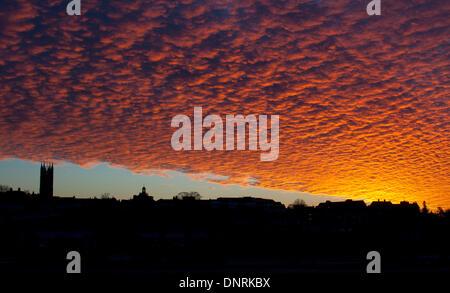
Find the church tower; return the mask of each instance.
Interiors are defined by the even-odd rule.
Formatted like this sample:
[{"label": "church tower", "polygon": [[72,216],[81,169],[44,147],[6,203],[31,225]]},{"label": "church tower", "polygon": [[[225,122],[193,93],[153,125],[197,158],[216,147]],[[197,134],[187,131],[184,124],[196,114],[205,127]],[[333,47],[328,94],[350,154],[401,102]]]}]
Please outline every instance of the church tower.
[{"label": "church tower", "polygon": [[53,164],[51,164],[41,163],[40,174],[40,198],[52,198],[53,196]]}]

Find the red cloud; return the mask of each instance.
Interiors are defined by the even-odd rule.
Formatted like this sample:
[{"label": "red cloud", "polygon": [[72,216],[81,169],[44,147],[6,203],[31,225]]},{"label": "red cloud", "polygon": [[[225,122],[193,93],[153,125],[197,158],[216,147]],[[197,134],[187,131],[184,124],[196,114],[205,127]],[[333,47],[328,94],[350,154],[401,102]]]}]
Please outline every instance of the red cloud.
[{"label": "red cloud", "polygon": [[[135,1],[85,2],[80,17],[68,17],[62,5],[48,1],[18,1],[2,7],[0,41],[0,154],[2,158],[15,156],[31,160],[53,159],[70,161],[80,164],[103,161],[127,167],[135,171],[158,170],[183,170],[191,174],[217,174],[230,178],[220,183],[256,184],[262,187],[359,198],[420,201],[425,200],[432,206],[450,207],[449,189],[449,69],[450,2],[442,0],[385,2],[381,16],[369,17],[365,11],[365,4],[357,1],[224,1]],[[280,114],[280,156],[275,162],[261,162],[257,151],[193,152],[176,152],[171,149],[170,138],[174,130],[170,125],[171,118],[179,113],[192,116],[193,106],[202,106],[205,114]]]}]

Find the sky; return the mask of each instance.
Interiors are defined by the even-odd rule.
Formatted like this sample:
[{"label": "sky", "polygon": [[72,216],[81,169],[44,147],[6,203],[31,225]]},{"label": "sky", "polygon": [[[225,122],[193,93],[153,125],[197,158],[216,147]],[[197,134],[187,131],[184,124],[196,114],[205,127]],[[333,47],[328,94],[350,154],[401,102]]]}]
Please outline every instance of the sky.
[{"label": "sky", "polygon": [[[271,190],[259,187],[232,185],[225,185],[207,181],[208,178],[221,179],[226,179],[212,174],[204,174],[202,178],[193,178],[179,171],[169,171],[163,174],[156,173],[151,175],[143,174],[136,174],[124,168],[112,167],[107,163],[93,164],[83,167],[71,163],[63,162],[54,165],[54,194],[62,197],[101,198],[104,194],[119,199],[129,199],[141,192],[142,187],[146,187],[146,192],[156,200],[161,199],[171,199],[180,192],[187,191],[198,191],[202,199],[214,199],[220,197],[241,197],[248,196],[275,200],[287,206],[298,199],[303,200],[306,204],[314,206],[327,200],[334,201],[343,201],[344,197],[317,195],[311,196],[310,194],[291,191]],[[39,181],[40,163],[14,159],[0,160],[0,178],[16,191],[18,187],[25,191],[39,193]]]},{"label": "sky", "polygon": [[[66,16],[67,1],[16,1],[1,2],[0,25],[0,184],[20,185],[35,191],[38,178],[30,175],[42,160],[57,162],[61,181],[55,180],[55,192],[62,195],[110,193],[122,195],[138,193],[140,185],[147,184],[162,196],[192,188],[207,196],[225,193],[229,196],[239,196],[247,191],[281,200],[295,195],[312,201],[328,198],[427,202],[428,206],[450,208],[450,157],[449,142],[450,2],[445,0],[382,0],[382,16],[368,16],[365,9],[368,1],[348,0],[326,1],[268,0],[82,1],[82,16]],[[175,129],[171,127],[172,116],[183,114],[192,117],[194,107],[203,107],[203,115],[280,115],[279,158],[274,161],[260,161],[260,151],[174,151],[170,142]]]}]

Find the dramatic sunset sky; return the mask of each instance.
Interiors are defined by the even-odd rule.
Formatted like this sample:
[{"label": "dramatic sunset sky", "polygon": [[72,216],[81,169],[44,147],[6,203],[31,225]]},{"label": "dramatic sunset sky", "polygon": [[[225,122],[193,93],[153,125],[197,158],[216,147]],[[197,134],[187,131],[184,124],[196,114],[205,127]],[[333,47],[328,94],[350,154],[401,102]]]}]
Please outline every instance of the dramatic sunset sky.
[{"label": "dramatic sunset sky", "polygon": [[[106,1],[82,0],[82,16],[66,16],[67,0],[49,1],[0,1],[0,184],[20,186],[37,191],[39,160],[50,160],[57,163],[55,189],[57,195],[94,194],[103,191],[122,196],[135,194],[142,184],[150,184],[156,194],[182,191],[199,190],[201,194],[240,196],[248,193],[288,202],[299,196],[310,201],[349,198],[355,199],[427,202],[430,207],[450,208],[450,0],[381,0],[382,16],[368,16],[366,10],[367,0],[252,0]],[[202,106],[204,114],[280,115],[280,152],[277,161],[260,162],[260,151],[173,151],[170,142],[174,128],[169,127],[172,117],[178,114],[193,115],[193,106]]]}]

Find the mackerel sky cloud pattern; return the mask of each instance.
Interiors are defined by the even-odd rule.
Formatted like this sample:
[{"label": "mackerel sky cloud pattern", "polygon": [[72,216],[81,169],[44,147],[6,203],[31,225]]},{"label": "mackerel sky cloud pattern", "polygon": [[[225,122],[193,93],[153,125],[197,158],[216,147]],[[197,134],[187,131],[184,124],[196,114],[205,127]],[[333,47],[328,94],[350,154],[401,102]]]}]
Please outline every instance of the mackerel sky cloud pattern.
[{"label": "mackerel sky cloud pattern", "polygon": [[[104,1],[82,0],[82,15],[70,17],[64,11],[68,1],[17,1],[1,3],[0,25],[0,159],[15,157],[28,160],[67,160],[82,165],[101,161],[123,166],[137,172],[152,170],[178,170],[191,174],[216,174],[227,179],[217,181],[223,184],[238,184],[364,199],[409,200],[450,208],[449,112],[450,88],[450,2],[446,0],[382,0],[382,16],[368,16],[365,9],[368,1],[348,0],[327,1],[261,0]],[[170,138],[175,129],[170,127],[171,118],[178,114],[193,115],[194,106],[203,106],[203,114],[255,114],[280,115],[280,153],[277,161],[261,163],[259,151],[201,151],[177,152],[171,149]]]}]

